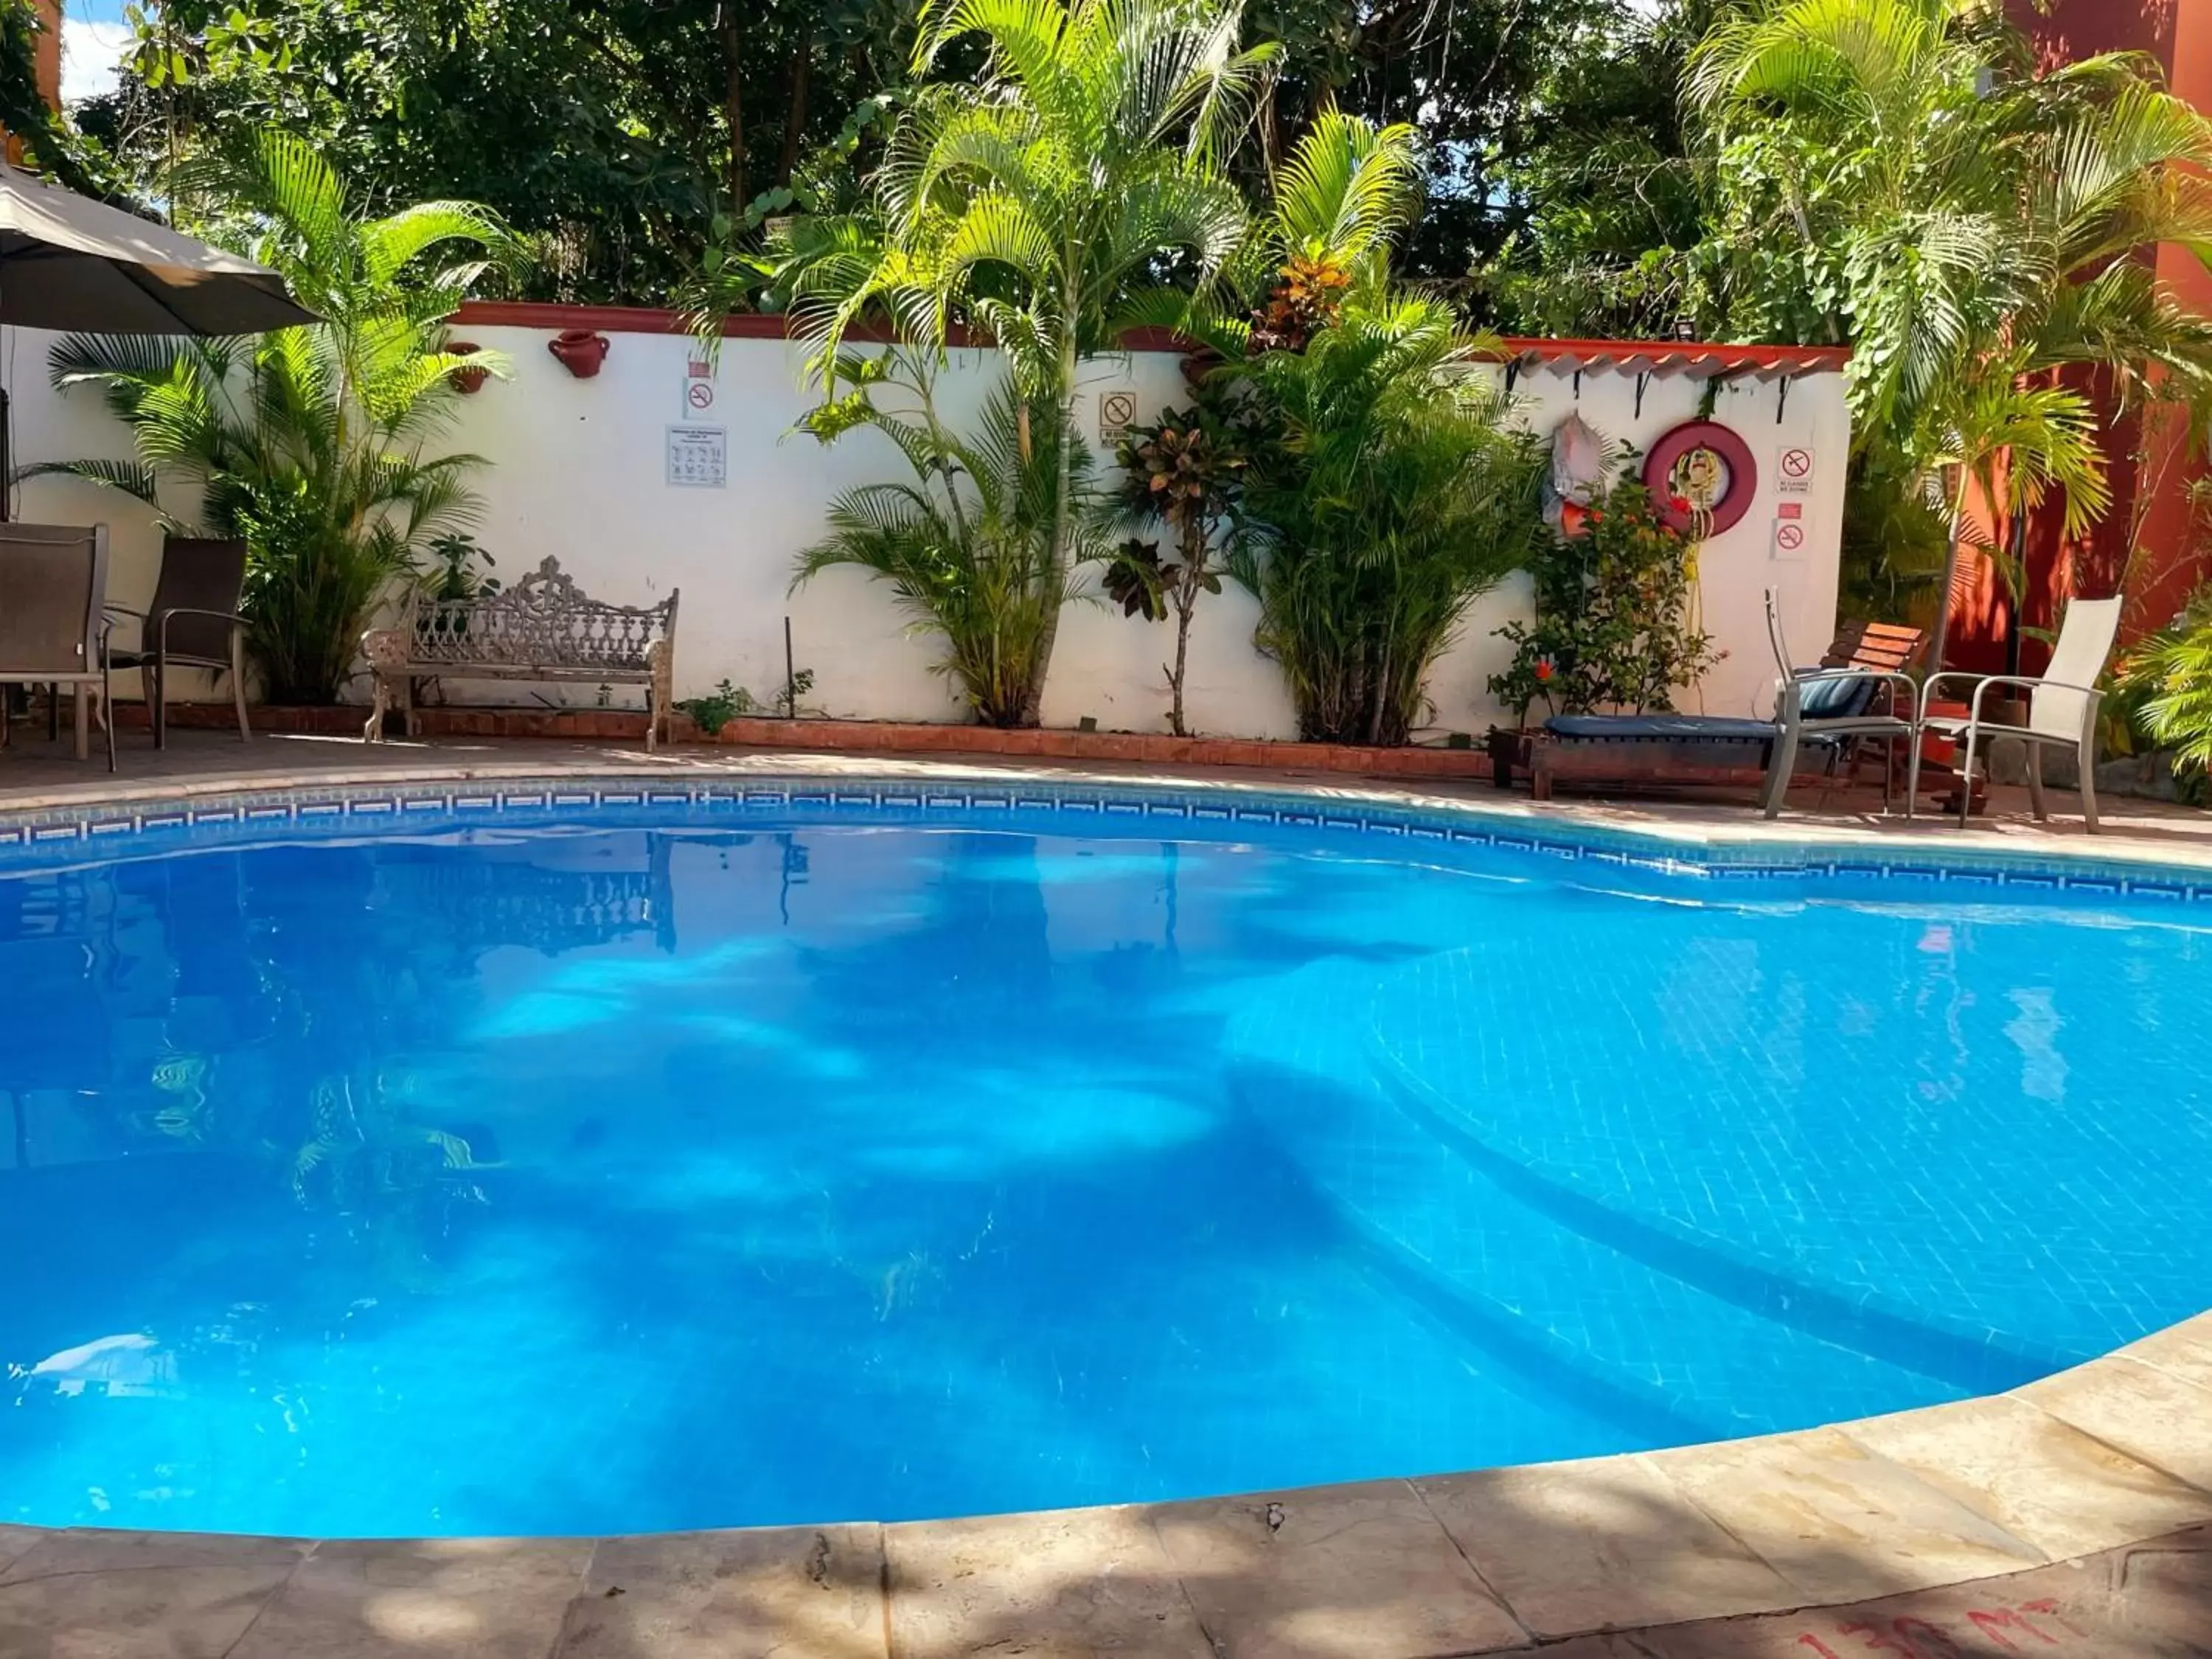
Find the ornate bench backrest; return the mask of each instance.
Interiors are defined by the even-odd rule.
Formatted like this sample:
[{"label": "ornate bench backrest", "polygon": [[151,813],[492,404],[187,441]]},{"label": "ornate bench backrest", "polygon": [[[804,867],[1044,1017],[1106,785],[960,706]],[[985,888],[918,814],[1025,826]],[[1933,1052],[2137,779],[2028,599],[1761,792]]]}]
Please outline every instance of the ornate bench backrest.
[{"label": "ornate bench backrest", "polygon": [[495,594],[459,600],[412,601],[410,656],[418,665],[449,664],[642,672],[648,668],[647,647],[671,635],[678,596],[648,607],[627,607],[590,599],[549,556],[537,570]]}]

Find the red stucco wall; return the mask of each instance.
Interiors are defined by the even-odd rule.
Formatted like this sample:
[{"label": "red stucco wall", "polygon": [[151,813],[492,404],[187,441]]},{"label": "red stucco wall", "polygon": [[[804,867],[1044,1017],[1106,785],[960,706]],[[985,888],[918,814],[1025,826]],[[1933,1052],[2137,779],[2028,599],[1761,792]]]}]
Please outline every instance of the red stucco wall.
[{"label": "red stucco wall", "polygon": [[[2130,599],[2123,629],[2130,638],[2161,625],[2211,570],[2198,549],[2188,514],[2186,489],[2204,470],[2201,459],[2185,454],[2171,433],[2156,434],[2140,470],[2133,457],[2142,439],[2134,422],[2117,423],[2108,447],[2114,498],[2112,511],[2092,534],[2072,544],[2062,535],[2057,509],[2046,509],[2030,523],[2027,550],[2029,581],[2020,621],[2027,630],[2051,628],[2065,594],[2125,592]],[[2009,9],[2049,66],[2110,51],[2142,52],[2159,64],[2172,90],[2202,108],[2212,109],[2212,0],[2058,0],[2046,16],[2029,0],[2009,0]],[[1954,592],[1950,659],[1966,667],[2001,668],[2011,620],[2007,591],[1987,561],[1967,559]],[[2155,261],[2159,273],[2183,301],[2212,311],[2212,277],[2194,256],[2166,247]],[[2023,642],[2022,659],[2031,670],[2039,665],[2043,650],[2029,637]],[[2095,393],[2094,376],[2081,382]]]}]

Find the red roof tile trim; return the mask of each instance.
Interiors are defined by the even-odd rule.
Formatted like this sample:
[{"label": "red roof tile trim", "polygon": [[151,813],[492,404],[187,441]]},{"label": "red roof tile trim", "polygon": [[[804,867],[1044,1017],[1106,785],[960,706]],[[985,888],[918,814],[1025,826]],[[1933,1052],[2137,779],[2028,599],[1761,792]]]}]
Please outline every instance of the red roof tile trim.
[{"label": "red roof tile trim", "polygon": [[[1583,369],[1610,368],[1626,372],[1802,374],[1839,371],[1850,356],[1845,348],[1717,344],[1668,341],[1622,341],[1508,337],[1502,342],[1502,359]],[[663,308],[470,300],[462,305],[453,319],[457,327],[510,326],[551,331],[581,329],[609,333],[681,333],[680,314]],[[749,314],[726,319],[722,331],[726,338],[784,338],[787,320],[780,316]],[[1142,330],[1124,337],[1125,349],[1134,351],[1180,352],[1184,343],[1169,330]],[[848,337],[859,343],[887,339],[886,330],[855,325]],[[988,343],[957,329],[950,343],[964,347]]]},{"label": "red roof tile trim", "polygon": [[1507,361],[1535,362],[1572,368],[1613,368],[1625,372],[1808,374],[1840,371],[1850,357],[1849,348],[1753,344],[1722,344],[1699,342],[1551,339],[1510,337],[1503,340],[1500,356]]},{"label": "red roof tile trim", "polygon": [[[465,301],[451,319],[455,327],[517,327],[550,331],[587,330],[605,333],[683,333],[681,313],[665,308],[511,301]],[[721,332],[727,338],[781,339],[787,337],[786,319],[780,315],[741,314],[726,319]],[[1146,329],[1133,331],[1123,339],[1127,350],[1179,352],[1186,348],[1170,330]],[[848,330],[847,338],[857,343],[881,342],[890,337],[888,330],[867,324],[856,324]],[[956,326],[947,343],[956,347],[988,345],[988,341]]]}]

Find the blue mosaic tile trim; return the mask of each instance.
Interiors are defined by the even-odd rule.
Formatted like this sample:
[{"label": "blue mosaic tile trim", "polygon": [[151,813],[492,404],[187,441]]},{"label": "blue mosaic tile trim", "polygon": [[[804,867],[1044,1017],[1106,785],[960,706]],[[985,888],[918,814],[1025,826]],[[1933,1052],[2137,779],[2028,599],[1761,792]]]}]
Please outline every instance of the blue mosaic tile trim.
[{"label": "blue mosaic tile trim", "polygon": [[720,819],[796,816],[925,822],[966,816],[1006,825],[1019,817],[1161,821],[1188,835],[1235,833],[1241,826],[1291,828],[1331,841],[1387,836],[1399,858],[1417,841],[1444,848],[1480,848],[1540,863],[1589,861],[1674,878],[1726,882],[1734,891],[1758,883],[1936,887],[1961,900],[2069,895],[2106,900],[2140,897],[2172,904],[2212,904],[2212,871],[2002,849],[1948,848],[1892,855],[1885,848],[1677,843],[1604,825],[1531,821],[1468,805],[1364,804],[1276,792],[1019,781],[1005,784],[750,779],[560,779],[302,787],[281,792],[0,813],[0,872],[258,842],[461,832],[497,823],[712,825]]}]

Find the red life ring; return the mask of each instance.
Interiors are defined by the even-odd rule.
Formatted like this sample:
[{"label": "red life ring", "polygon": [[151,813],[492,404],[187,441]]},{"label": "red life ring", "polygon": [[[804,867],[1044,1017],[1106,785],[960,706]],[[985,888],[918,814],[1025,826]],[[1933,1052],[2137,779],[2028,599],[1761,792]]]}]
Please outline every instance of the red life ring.
[{"label": "red life ring", "polygon": [[1660,519],[1678,533],[1689,533],[1697,525],[1697,515],[1668,506],[1674,493],[1669,484],[1675,468],[1685,456],[1699,450],[1711,450],[1725,464],[1729,473],[1727,487],[1712,506],[1703,528],[1709,536],[1722,533],[1743,520],[1759,489],[1757,465],[1747,444],[1734,430],[1714,421],[1693,421],[1673,428],[1653,444],[1641,473]]}]

